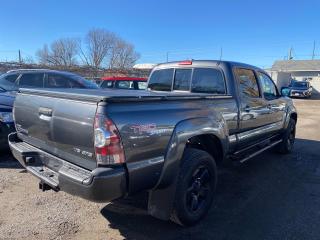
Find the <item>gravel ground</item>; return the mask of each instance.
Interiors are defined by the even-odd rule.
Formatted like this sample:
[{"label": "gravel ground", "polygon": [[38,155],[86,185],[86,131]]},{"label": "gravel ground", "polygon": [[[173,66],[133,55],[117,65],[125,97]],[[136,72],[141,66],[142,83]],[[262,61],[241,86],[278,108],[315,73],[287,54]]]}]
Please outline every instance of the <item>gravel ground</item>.
[{"label": "gravel ground", "polygon": [[275,154],[271,151],[263,154],[240,166],[232,169],[221,169],[219,175],[219,182],[217,192],[213,206],[205,220],[195,227],[187,228],[182,228],[169,222],[163,222],[146,215],[146,195],[142,194],[138,196],[108,204],[96,204],[61,192],[57,193],[50,191],[42,192],[38,190],[38,180],[23,170],[17,162],[8,154],[0,155],[0,239],[162,239],[265,239],[319,239],[320,233],[320,152],[320,130],[319,126],[320,114],[320,100],[304,100],[296,99],[295,103],[299,113],[297,140],[293,154],[284,156]]}]

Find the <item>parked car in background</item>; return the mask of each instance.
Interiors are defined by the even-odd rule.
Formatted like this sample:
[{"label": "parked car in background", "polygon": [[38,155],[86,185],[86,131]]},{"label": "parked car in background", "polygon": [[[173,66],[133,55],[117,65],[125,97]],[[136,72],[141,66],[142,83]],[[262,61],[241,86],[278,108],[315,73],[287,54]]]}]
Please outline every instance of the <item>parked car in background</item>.
[{"label": "parked car in background", "polygon": [[15,130],[13,122],[12,113],[13,103],[15,99],[16,93],[20,87],[29,88],[78,88],[97,89],[98,87],[97,85],[77,75],[72,73],[52,70],[43,70],[25,69],[23,70],[12,70],[0,76],[0,149],[7,148],[7,137],[9,133]]},{"label": "parked car in background", "polygon": [[313,88],[312,87],[310,83],[311,82],[306,81],[302,81],[292,80],[288,88],[290,92],[290,97],[296,97],[309,98],[311,97]]},{"label": "parked car in background", "polygon": [[102,78],[87,78],[85,79],[97,85],[98,87],[100,85],[102,80],[100,79]]},{"label": "parked car in background", "polygon": [[102,81],[100,85],[100,87],[104,89],[109,88],[121,89],[138,90],[145,90],[147,86],[147,78],[129,77],[105,77],[101,79]]},{"label": "parked car in background", "polygon": [[10,91],[6,91],[6,90],[0,87],[0,151],[7,148],[8,146],[8,139],[7,141],[8,134],[15,131],[12,114],[13,103],[15,98],[15,92]]}]

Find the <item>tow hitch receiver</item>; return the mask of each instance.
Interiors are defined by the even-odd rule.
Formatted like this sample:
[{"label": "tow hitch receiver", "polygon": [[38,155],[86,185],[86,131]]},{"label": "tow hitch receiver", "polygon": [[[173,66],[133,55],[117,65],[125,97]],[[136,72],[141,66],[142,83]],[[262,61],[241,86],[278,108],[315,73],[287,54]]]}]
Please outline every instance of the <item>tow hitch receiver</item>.
[{"label": "tow hitch receiver", "polygon": [[43,191],[43,192],[49,190],[53,189],[47,184],[42,181],[40,181],[39,184],[39,189]]},{"label": "tow hitch receiver", "polygon": [[51,190],[58,191],[58,190],[53,188],[44,182],[42,181],[40,181],[39,184],[39,189],[43,191],[43,192],[46,191]]}]

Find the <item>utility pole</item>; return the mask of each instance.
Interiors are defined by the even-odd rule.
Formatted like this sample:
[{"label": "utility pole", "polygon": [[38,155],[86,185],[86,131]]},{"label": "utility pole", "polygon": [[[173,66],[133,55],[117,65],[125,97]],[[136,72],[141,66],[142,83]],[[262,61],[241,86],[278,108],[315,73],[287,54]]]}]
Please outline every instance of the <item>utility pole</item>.
[{"label": "utility pole", "polygon": [[220,51],[220,60],[219,58],[220,62],[222,60],[223,52],[223,48],[221,46]]},{"label": "utility pole", "polygon": [[21,52],[19,48],[18,52],[19,58],[19,62],[21,65],[22,61]]},{"label": "utility pole", "polygon": [[288,60],[292,60],[293,56],[292,58],[292,46],[289,51],[289,53]]},{"label": "utility pole", "polygon": [[314,60],[315,54],[316,42],[314,41],[313,47],[312,60]]},{"label": "utility pole", "polygon": [[166,62],[170,61],[169,60],[169,52],[167,50],[166,55]]}]

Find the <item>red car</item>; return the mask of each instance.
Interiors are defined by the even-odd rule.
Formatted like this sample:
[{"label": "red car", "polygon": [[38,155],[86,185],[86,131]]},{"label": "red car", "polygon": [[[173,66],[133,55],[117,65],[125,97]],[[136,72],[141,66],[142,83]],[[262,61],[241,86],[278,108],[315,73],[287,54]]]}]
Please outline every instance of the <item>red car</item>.
[{"label": "red car", "polygon": [[147,78],[129,77],[105,77],[101,79],[102,81],[100,85],[100,87],[105,89],[106,88],[124,89],[135,90],[145,90],[147,87]]}]

